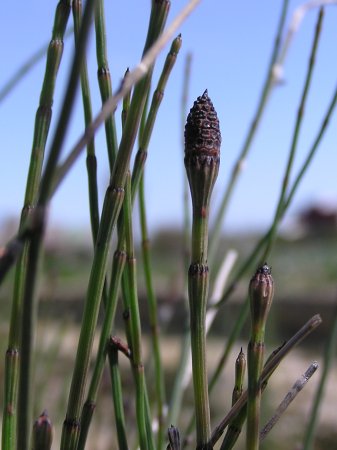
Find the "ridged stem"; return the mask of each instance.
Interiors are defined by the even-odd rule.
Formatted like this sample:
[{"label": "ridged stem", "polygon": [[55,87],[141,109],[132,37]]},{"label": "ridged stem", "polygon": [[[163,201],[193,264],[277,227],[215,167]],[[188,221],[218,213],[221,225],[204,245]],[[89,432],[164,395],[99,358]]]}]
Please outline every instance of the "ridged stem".
[{"label": "ridged stem", "polygon": [[[157,302],[154,291],[151,272],[150,252],[146,217],[144,187],[143,177],[141,177],[139,192],[140,215],[142,238],[142,252],[144,264],[144,270],[149,308],[150,322],[152,336],[153,352],[155,367],[155,376],[157,407],[158,428],[157,445],[158,450],[162,447],[164,438],[164,422],[163,411],[165,400],[165,396],[164,379],[160,355],[159,334],[159,330],[157,314]],[[164,95],[164,90],[170,74],[181,46],[181,36],[179,35],[173,42],[165,61],[163,69],[156,88],[153,95],[149,111],[144,125],[144,129],[141,135],[139,148],[135,162],[132,179],[133,195],[136,191],[135,189],[139,183],[139,178],[142,173],[147,153],[149,142],[160,105]]]},{"label": "ridged stem", "polygon": [[[231,450],[235,444],[241,432],[242,426],[244,421],[246,417],[246,411],[244,407],[237,416],[229,423],[227,432],[221,446],[220,450]],[[241,396],[243,392],[243,384],[246,366],[246,360],[242,348],[235,363],[235,385],[233,390],[232,399],[232,407],[238,401]]]},{"label": "ridged stem", "polygon": [[127,441],[127,431],[124,414],[122,392],[121,378],[120,373],[118,361],[118,349],[111,339],[108,345],[108,354],[110,365],[110,369],[112,384],[112,394],[114,406],[114,410],[118,443],[119,450],[128,450],[129,448]]},{"label": "ridged stem", "polygon": [[165,61],[158,83],[152,97],[150,108],[144,124],[144,129],[141,135],[138,152],[137,152],[132,174],[132,197],[133,199],[136,192],[135,187],[137,187],[139,183],[147,156],[148,147],[159,108],[163,99],[167,82],[176,61],[177,56],[181,47],[182,43],[181,35],[180,35],[174,39],[167,55]]},{"label": "ridged stem", "polygon": [[[126,81],[119,85],[113,96],[108,99],[104,104],[101,110],[79,139],[70,152],[64,162],[58,167],[53,180],[51,180],[52,187],[48,195],[50,199],[81,153],[83,149],[109,115],[112,114],[121,98],[138,82],[151,72],[154,63],[156,58],[167,42],[170,40],[177,29],[199,4],[201,0],[190,0],[188,4],[182,9],[165,31],[153,44],[150,48],[148,48],[141,61],[130,73]],[[34,230],[34,226],[28,223],[23,230],[7,243],[0,258],[0,284],[10,269],[22,252],[23,242],[29,238]]]},{"label": "ridged stem", "polygon": [[[92,234],[94,243],[96,242],[99,224],[99,211],[98,200],[97,177],[97,162],[95,150],[94,138],[87,143],[87,153],[86,162],[88,179],[89,197],[89,205],[91,225]],[[81,82],[82,100],[84,112],[85,126],[86,128],[92,121],[92,114],[91,97],[89,84],[87,64],[86,58],[84,55],[81,70]],[[82,0],[73,0],[72,5],[74,28],[75,44],[77,45],[82,17]]]},{"label": "ridged stem", "polygon": [[210,441],[211,432],[210,425],[210,416],[206,362],[206,308],[208,292],[208,269],[207,258],[209,206],[213,189],[218,173],[220,158],[221,135],[216,112],[206,90],[194,103],[187,118],[185,129],[185,157],[184,162],[191,192],[193,216],[192,225],[191,252],[191,262],[188,272],[188,286],[190,318],[192,366],[197,439],[197,450],[207,450],[212,448]]},{"label": "ridged stem", "polygon": [[[41,47],[29,56],[16,70],[4,84],[0,89],[0,103],[15,89],[17,85],[42,59],[44,59],[49,47],[50,41],[44,43]],[[63,38],[64,40],[73,34],[73,27],[69,27],[64,34]]]},{"label": "ridged stem", "polygon": [[[5,403],[2,430],[2,447],[10,450],[16,448],[16,441],[17,435],[16,428],[17,418],[19,370],[22,374],[20,388],[20,395],[18,415],[19,427],[18,445],[23,449],[28,447],[31,416],[32,410],[31,399],[29,395],[31,379],[31,354],[32,334],[28,323],[23,323],[23,316],[28,317],[33,321],[33,311],[23,305],[27,280],[27,265],[30,248],[30,244],[28,240],[24,245],[22,253],[16,268],[9,336],[8,349],[6,353],[5,370],[4,403]],[[41,92],[39,106],[36,112],[34,134],[23,209],[21,216],[19,234],[24,226],[34,210],[36,205],[46,142],[52,113],[52,106],[55,84],[63,50],[63,38],[70,11],[69,2],[61,1],[56,8],[52,38],[48,48],[45,74]],[[30,338],[27,343],[28,353],[22,355],[21,329],[26,337],[22,339]],[[22,357],[28,363],[23,366]]]},{"label": "ridged stem", "polygon": [[[97,72],[98,80],[102,102],[103,103],[110,97],[112,96],[112,87],[107,55],[107,49],[105,25],[104,4],[104,0],[98,0],[95,15],[96,48],[96,53],[98,69]],[[114,114],[112,114],[106,119],[105,126],[106,139],[110,169],[112,171],[116,156],[118,147]]]},{"label": "ridged stem", "polygon": [[155,295],[153,284],[151,266],[150,253],[146,214],[145,205],[144,182],[144,178],[142,177],[139,189],[140,218],[141,222],[142,246],[142,253],[146,286],[149,311],[149,316],[151,335],[151,339],[154,363],[155,371],[155,395],[157,406],[157,415],[158,425],[157,444],[156,448],[161,450],[164,441],[165,425],[164,413],[165,397],[165,391],[164,376],[161,359],[159,336],[159,327],[157,309],[157,299]]},{"label": "ridged stem", "polygon": [[[67,450],[77,443],[79,432],[79,422],[88,370],[93,340],[104,283],[107,266],[110,242],[112,232],[115,227],[124,198],[124,187],[132,151],[140,119],[149,87],[152,70],[135,87],[117,156],[111,176],[110,184],[106,192],[98,235],[84,309],[82,325],[69,397],[66,417],[63,427],[61,449]],[[159,33],[164,24],[156,25]],[[153,31],[151,27],[149,33]],[[153,38],[157,38],[156,33]],[[148,45],[152,44],[151,40]]]},{"label": "ridged stem", "polygon": [[84,404],[81,416],[81,425],[79,441],[77,449],[78,450],[84,449],[91,420],[96,405],[98,390],[103,372],[106,358],[106,347],[111,331],[117,305],[118,296],[121,278],[124,269],[126,257],[125,248],[118,248],[115,252],[113,260],[112,271],[110,286],[110,290],[107,297],[107,301],[105,307],[105,313],[103,325],[100,336],[99,345],[92,377],[89,388],[87,398]]},{"label": "ridged stem", "polygon": [[145,416],[145,386],[144,369],[142,357],[141,326],[138,301],[136,274],[136,259],[134,254],[131,212],[131,183],[129,183],[128,196],[124,205],[126,220],[124,224],[126,228],[125,235],[127,262],[125,270],[125,275],[128,282],[128,287],[127,306],[130,316],[131,348],[131,363],[135,381],[136,393],[136,413],[140,450],[146,450],[148,447],[148,440]]},{"label": "ridged stem", "polygon": [[[190,335],[188,311],[188,307],[187,284],[184,287],[184,305],[182,306],[186,311],[184,322],[182,328],[180,349],[180,358],[174,381],[174,384],[171,392],[167,424],[176,424],[180,413],[184,390],[183,380],[190,353]],[[188,182],[184,176],[183,210],[184,216],[184,237],[183,250],[184,268],[187,273],[190,261],[190,239],[191,221],[189,205],[189,187]],[[181,105],[181,127],[182,149],[184,146],[184,135],[183,131],[188,110],[188,96],[190,81],[192,56],[190,52],[185,59],[185,64]]]},{"label": "ridged stem", "polygon": [[[99,351],[97,357],[94,371],[89,390],[88,397],[83,408],[81,422],[81,428],[79,444],[79,449],[83,447],[96,403],[97,394],[99,385],[103,371],[105,357],[104,346],[111,329],[114,316],[119,286],[120,279],[112,275],[110,286],[109,300],[101,334]],[[152,113],[149,116],[143,134],[142,144],[138,153],[146,153],[150,137],[160,102],[154,100],[159,98],[155,93],[151,108]],[[170,64],[166,63],[156,91],[160,88],[162,94],[171,69],[175,60],[176,51],[178,50],[177,46],[177,42],[181,42],[179,37],[174,42],[168,57]],[[132,193],[133,200],[138,189],[139,177],[135,173],[141,174],[145,161],[140,158],[136,158],[133,174]],[[116,254],[121,255],[125,253],[125,246],[124,239],[125,235],[123,214],[119,219],[119,226],[118,241]],[[130,106],[130,97],[128,94],[123,101],[122,121],[124,126]],[[113,267],[113,274],[117,271],[122,271],[124,263],[119,256],[114,262]],[[175,51],[173,59],[173,49]],[[128,70],[125,75],[127,77]],[[160,100],[163,96],[159,96]]]},{"label": "ridged stem", "polygon": [[248,347],[248,388],[247,419],[246,450],[258,450],[259,446],[261,390],[262,387],[260,379],[262,371],[264,358],[264,351],[265,347],[264,342],[265,328],[274,293],[274,284],[270,268],[265,264],[257,270],[250,282],[249,289],[251,317],[251,335]]}]

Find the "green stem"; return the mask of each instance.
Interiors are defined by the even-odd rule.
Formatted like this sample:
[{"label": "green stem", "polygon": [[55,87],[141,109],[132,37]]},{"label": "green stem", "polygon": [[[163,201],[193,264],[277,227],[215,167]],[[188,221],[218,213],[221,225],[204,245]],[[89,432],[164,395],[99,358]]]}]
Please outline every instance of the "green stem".
[{"label": "green stem", "polygon": [[314,38],[310,56],[308,68],[302,94],[295,124],[291,146],[289,154],[288,161],[284,176],[281,190],[268,240],[263,256],[260,260],[264,261],[268,259],[270,255],[272,247],[275,241],[276,236],[279,223],[283,215],[284,204],[286,197],[290,176],[295,156],[300,131],[303,120],[306,103],[307,98],[311,82],[313,70],[315,62],[319,39],[322,27],[323,13],[323,8],[321,8],[318,16]]},{"label": "green stem", "polygon": [[[50,42],[48,41],[32,54],[28,57],[26,61],[12,74],[8,80],[0,89],[0,103],[15,89],[17,85],[36,65],[38,63],[43,59],[44,59],[49,47]],[[72,26],[64,33],[63,39],[65,39],[72,35],[74,30]]]},{"label": "green stem", "polygon": [[[98,0],[98,1],[95,13],[96,48],[96,52],[98,69],[97,73],[102,102],[103,103],[110,97],[112,96],[112,89],[111,78],[108,64],[107,55],[106,34],[105,27],[104,4],[104,0]],[[106,140],[108,152],[109,163],[111,172],[115,161],[118,147],[114,114],[113,114],[108,117],[105,123]]]},{"label": "green stem", "polygon": [[118,360],[118,350],[114,344],[110,342],[108,346],[108,353],[110,365],[111,378],[112,382],[112,394],[114,406],[115,419],[116,425],[117,435],[119,450],[127,450],[129,449],[127,441],[127,431],[124,414],[122,394],[121,376],[120,375]]},{"label": "green stem", "polygon": [[[319,315],[315,315],[305,323],[303,327],[299,330],[283,345],[276,350],[268,359],[262,371],[260,382],[261,386],[263,387],[276,368],[289,352],[312,332],[323,322]],[[214,446],[220,438],[225,429],[233,418],[237,416],[237,415],[246,404],[248,395],[247,389],[246,390],[232,408],[229,412],[214,430],[212,433],[211,441]]]},{"label": "green stem", "polygon": [[161,359],[159,336],[159,329],[157,307],[157,301],[154,290],[152,277],[149,242],[146,216],[144,186],[144,175],[141,180],[139,191],[139,199],[142,241],[142,253],[143,259],[145,280],[147,292],[150,326],[152,338],[153,354],[155,370],[155,388],[157,407],[158,433],[157,440],[157,449],[159,450],[163,445],[165,429],[164,428],[164,415],[165,393],[164,376]]},{"label": "green stem", "polygon": [[[33,319],[31,315],[33,312],[24,307],[23,302],[25,295],[25,286],[27,282],[27,266],[30,249],[30,244],[28,240],[23,246],[22,253],[16,268],[9,336],[8,349],[6,353],[5,372],[4,403],[5,401],[2,435],[2,447],[10,450],[16,448],[16,433],[19,371],[22,373],[22,380],[20,384],[20,401],[18,413],[19,428],[18,441],[19,447],[23,449],[28,447],[31,411],[32,407],[29,397],[30,374],[31,368],[30,363],[31,357],[30,350],[32,342],[26,342],[22,340],[33,335],[29,327],[29,323],[23,322],[23,316]],[[52,113],[52,105],[56,78],[63,51],[63,38],[70,11],[69,2],[58,2],[55,14],[54,25],[51,41],[48,48],[45,74],[35,121],[34,135],[23,210],[22,210],[19,233],[23,230],[25,222],[32,216],[36,205],[46,142]],[[23,366],[20,360],[20,353],[28,362],[28,366]],[[28,354],[22,355],[22,343],[28,348]],[[21,329],[26,337],[21,338]]]},{"label": "green stem", "polygon": [[81,427],[79,441],[77,449],[78,450],[84,449],[91,420],[96,405],[98,390],[101,379],[103,373],[106,354],[106,344],[111,331],[116,309],[118,297],[120,282],[124,267],[126,258],[126,254],[124,248],[118,248],[115,252],[113,262],[110,290],[105,307],[105,315],[102,329],[93,373],[87,397],[81,415]]},{"label": "green stem", "polygon": [[303,450],[311,450],[313,447],[315,432],[317,428],[317,424],[319,416],[319,410],[323,400],[327,381],[334,358],[336,354],[337,342],[337,309],[335,309],[333,322],[328,341],[325,346],[324,352],[323,365],[323,369],[317,390],[315,396],[310,416],[309,422],[307,426],[304,438],[303,445]]},{"label": "green stem", "polygon": [[[91,225],[93,239],[94,243],[96,242],[99,224],[99,210],[98,201],[97,178],[97,161],[95,153],[95,149],[94,138],[87,143],[87,155],[86,162],[88,177],[89,199],[89,205]],[[92,121],[92,109],[86,57],[84,55],[81,70],[81,84],[83,108],[84,109],[85,127],[87,127]],[[74,33],[76,46],[78,41],[82,16],[82,0],[74,0],[72,3],[72,7],[74,23]]]},{"label": "green stem", "polygon": [[204,450],[211,448],[209,445],[211,429],[210,428],[210,417],[206,363],[206,339],[205,326],[206,306],[208,290],[207,242],[208,232],[208,220],[204,217],[200,217],[200,211],[194,211],[193,215],[192,234],[192,263],[189,270],[188,285],[189,296],[190,314],[191,346],[192,356],[192,366],[195,406],[195,412],[197,436],[197,450]]},{"label": "green stem", "polygon": [[259,340],[251,339],[248,346],[248,393],[247,416],[247,443],[246,450],[259,450],[259,433],[260,415],[261,393],[260,377],[263,366],[264,350],[263,335],[261,332]]},{"label": "green stem", "polygon": [[259,450],[260,424],[261,384],[260,378],[263,366],[265,344],[264,343],[265,327],[272,302],[274,293],[274,282],[272,277],[270,268],[265,264],[258,268],[249,285],[249,290],[251,317],[251,336],[248,347],[248,392],[247,415],[247,422],[246,445],[247,450]]},{"label": "green stem", "polygon": [[127,263],[125,273],[128,283],[129,288],[128,305],[130,316],[131,346],[131,360],[133,372],[135,380],[136,390],[136,412],[140,449],[145,450],[148,448],[145,415],[145,388],[144,369],[142,357],[141,326],[137,292],[136,269],[136,260],[134,255],[131,214],[131,183],[128,191],[129,195],[124,205],[125,209],[125,217],[127,217],[125,224],[126,230],[125,234],[127,258]]},{"label": "green stem", "polygon": [[[179,414],[181,411],[181,407],[184,391],[184,387],[182,383],[190,353],[190,335],[188,313],[188,299],[186,294],[187,286],[185,286],[184,293],[184,307],[186,311],[186,317],[181,338],[180,353],[180,358],[174,381],[174,383],[171,394],[168,417],[168,424],[177,424]],[[184,176],[184,189],[183,198],[184,204],[183,208],[184,220],[184,233],[183,254],[185,271],[187,272],[190,261],[190,248],[189,250],[191,222],[189,206],[189,188],[187,179]],[[188,108],[188,94],[190,82],[192,55],[190,52],[186,57],[185,62],[184,76],[181,103],[181,128],[182,148],[184,148],[184,129]]]},{"label": "green stem", "polygon": [[[79,434],[79,422],[88,370],[93,340],[104,283],[108,260],[109,249],[112,232],[116,225],[124,197],[124,187],[127,175],[130,159],[146,97],[149,88],[152,71],[152,69],[135,87],[117,156],[113,169],[109,186],[106,192],[98,235],[83,314],[83,318],[69,398],[66,417],[63,427],[61,446],[63,450],[70,448],[77,442]],[[155,23],[159,33],[164,25]],[[157,1],[153,8],[157,11]],[[149,26],[149,34],[154,30]],[[147,41],[147,45],[151,46],[152,42]],[[155,33],[153,39],[158,38]]]},{"label": "green stem", "polygon": [[[221,446],[220,450],[231,450],[235,444],[241,432],[242,426],[244,421],[246,417],[246,411],[243,407],[238,416],[229,423],[227,432]],[[246,364],[245,356],[241,349],[241,350],[235,364],[235,384],[232,396],[232,407],[238,401],[241,396],[243,392],[243,384],[245,372]]]}]

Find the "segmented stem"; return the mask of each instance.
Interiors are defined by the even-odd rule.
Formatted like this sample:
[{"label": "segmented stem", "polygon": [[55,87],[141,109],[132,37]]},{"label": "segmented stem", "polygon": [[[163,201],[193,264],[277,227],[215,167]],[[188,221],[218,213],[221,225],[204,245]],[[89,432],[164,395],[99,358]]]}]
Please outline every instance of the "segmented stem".
[{"label": "segmented stem", "polygon": [[190,187],[193,211],[191,257],[191,263],[188,273],[188,286],[190,313],[190,322],[193,378],[197,439],[197,450],[206,450],[212,448],[210,441],[210,417],[206,363],[206,331],[205,324],[208,289],[208,270],[207,259],[209,204],[212,192],[218,172],[220,160],[220,149],[221,137],[217,115],[206,91],[194,103],[188,116],[185,129],[185,166]]},{"label": "segmented stem", "polygon": [[[2,433],[2,447],[10,450],[16,448],[16,433],[19,371],[21,375],[18,416],[19,425],[18,446],[23,449],[27,448],[29,444],[29,435],[32,409],[30,391],[31,393],[31,351],[33,343],[34,313],[33,297],[26,306],[22,303],[28,289],[25,285],[33,284],[33,280],[27,280],[27,266],[30,249],[30,244],[28,240],[23,246],[22,253],[16,267],[8,347],[5,364],[5,385],[4,390],[5,396],[4,400],[5,404]],[[70,11],[70,2],[60,1],[56,8],[52,38],[48,48],[45,74],[41,92],[39,106],[36,112],[34,134],[23,209],[21,215],[19,234],[23,229],[25,224],[33,214],[36,205],[46,142],[52,114],[52,104],[56,79],[63,51],[63,38]],[[22,329],[23,337],[19,335]]]},{"label": "segmented stem", "polygon": [[[149,87],[152,71],[150,71],[135,87],[117,156],[113,169],[110,182],[105,196],[92,267],[84,309],[82,325],[69,397],[67,413],[63,428],[61,449],[68,449],[71,442],[77,442],[79,431],[79,423],[92,346],[93,340],[104,283],[108,259],[110,240],[118,218],[124,197],[124,188],[133,146],[135,141],[140,119]],[[164,24],[155,22],[155,26],[160,32]],[[150,26],[148,34],[152,34],[153,30]],[[157,10],[157,1],[153,8]],[[151,39],[147,45],[153,44]],[[155,33],[153,39],[158,37]]]}]

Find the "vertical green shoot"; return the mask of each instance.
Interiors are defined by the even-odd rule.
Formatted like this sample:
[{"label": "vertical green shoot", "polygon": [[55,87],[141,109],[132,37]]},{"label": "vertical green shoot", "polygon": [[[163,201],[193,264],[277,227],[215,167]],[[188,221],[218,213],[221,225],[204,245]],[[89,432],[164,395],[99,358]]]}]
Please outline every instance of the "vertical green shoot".
[{"label": "vertical green shoot", "polygon": [[[29,434],[31,407],[31,402],[29,398],[31,375],[30,353],[31,345],[31,330],[22,321],[23,315],[32,317],[32,311],[23,312],[23,301],[25,294],[25,286],[27,278],[27,262],[31,244],[27,241],[24,245],[23,251],[16,268],[8,347],[5,364],[5,403],[2,434],[2,447],[10,450],[16,448],[16,434],[19,370],[22,374],[22,380],[20,388],[20,404],[18,412],[19,426],[18,444],[22,449],[26,448]],[[45,74],[35,121],[35,125],[30,164],[28,174],[24,204],[21,216],[20,231],[34,211],[36,206],[45,148],[52,114],[52,105],[56,78],[63,51],[63,38],[70,11],[69,2],[58,2],[55,14],[54,25],[51,41],[48,48]],[[22,326],[26,335],[20,344]],[[28,344],[25,355],[20,351],[26,343]],[[23,342],[28,337],[29,342]]]},{"label": "vertical green shoot", "polygon": [[[235,444],[241,432],[242,426],[244,421],[246,417],[246,409],[243,407],[239,414],[229,423],[227,432],[221,446],[220,450],[231,450]],[[242,395],[243,391],[243,385],[245,373],[246,365],[246,359],[241,347],[241,350],[235,363],[235,384],[232,396],[232,405],[233,407]]]},{"label": "vertical green shoot", "polygon": [[[98,0],[98,2],[95,13],[96,50],[97,63],[98,67],[97,73],[102,102],[103,103],[110,97],[112,96],[112,85],[107,56],[107,49],[104,12],[104,0]],[[107,119],[105,123],[106,140],[107,146],[110,169],[111,172],[115,161],[118,147],[114,115],[112,114]]]},{"label": "vertical green shoot", "polygon": [[207,450],[211,448],[210,440],[211,436],[207,373],[206,368],[206,332],[205,328],[206,308],[208,292],[208,270],[207,257],[209,208],[212,191],[217,177],[220,160],[220,149],[221,137],[217,115],[206,91],[195,102],[188,116],[185,131],[185,166],[190,187],[193,213],[192,232],[191,261],[188,273],[188,286],[189,298],[193,379],[195,408],[197,439],[197,450]]},{"label": "vertical green shoot", "polygon": [[[118,153],[113,169],[109,185],[105,196],[98,234],[84,309],[82,325],[70,391],[66,417],[63,428],[61,448],[65,450],[77,443],[79,432],[79,420],[87,377],[93,340],[104,283],[107,266],[111,236],[117,222],[124,198],[124,187],[127,176],[131,155],[150,82],[152,70],[135,86]],[[159,33],[165,24],[155,21],[151,23]],[[157,2],[153,6],[151,18],[154,10],[161,11],[160,6]],[[153,32],[150,19],[149,35]],[[166,15],[159,14],[161,19],[166,19]],[[158,37],[155,33],[153,37],[154,41]],[[147,40],[149,47],[153,41]]]},{"label": "vertical green shoot", "polygon": [[247,450],[259,450],[259,435],[261,391],[261,382],[260,378],[262,372],[264,356],[264,338],[266,321],[268,316],[272,301],[274,292],[274,284],[270,269],[266,264],[259,268],[251,280],[249,287],[250,304],[251,314],[251,337],[248,346],[248,392],[247,415],[247,425],[246,446]]}]

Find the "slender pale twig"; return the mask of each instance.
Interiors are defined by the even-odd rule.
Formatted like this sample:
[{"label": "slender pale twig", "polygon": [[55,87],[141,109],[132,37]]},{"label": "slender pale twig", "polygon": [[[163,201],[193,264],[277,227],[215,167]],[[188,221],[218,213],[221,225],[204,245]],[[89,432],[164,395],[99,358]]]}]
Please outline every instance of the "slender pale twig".
[{"label": "slender pale twig", "polygon": [[283,68],[284,63],[285,59],[295,35],[298,31],[301,24],[306,14],[312,9],[317,8],[321,8],[328,5],[337,5],[337,0],[312,0],[303,3],[295,9],[292,15],[282,46],[280,50],[279,55],[274,67],[274,71],[280,76],[282,76]]},{"label": "slender pale twig", "polygon": [[316,371],[318,368],[318,362],[313,362],[302,376],[298,379],[296,381],[289,392],[286,395],[280,404],[277,408],[273,416],[263,428],[260,432],[260,441],[263,441],[271,430],[275,425],[291,403],[305,386],[311,377]]}]

